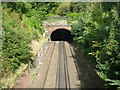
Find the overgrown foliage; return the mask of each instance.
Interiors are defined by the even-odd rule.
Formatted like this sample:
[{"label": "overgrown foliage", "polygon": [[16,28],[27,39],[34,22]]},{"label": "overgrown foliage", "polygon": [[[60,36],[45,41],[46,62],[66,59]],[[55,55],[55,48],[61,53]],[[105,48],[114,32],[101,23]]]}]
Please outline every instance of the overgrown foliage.
[{"label": "overgrown foliage", "polygon": [[[119,10],[120,4],[118,3],[72,3],[71,10],[72,13],[66,15],[70,16],[69,21],[71,23],[72,23],[72,32],[74,36],[74,40],[78,42],[79,45],[83,47],[83,50],[86,55],[88,55],[89,59],[93,60],[94,61],[94,65],[98,74],[105,82],[105,86],[108,88],[113,87],[117,88],[118,86],[120,89],[120,46],[120,25]],[[76,21],[77,22],[72,22],[74,21]]]},{"label": "overgrown foliage", "polygon": [[3,39],[2,56],[2,76],[7,76],[11,73],[15,72],[17,68],[19,68],[22,63],[27,63],[33,62],[34,59],[32,54],[31,53],[32,50],[29,45],[33,39],[38,41],[39,37],[39,34],[45,33],[42,26],[42,22],[50,16],[58,15],[63,16],[68,16],[68,20],[72,25],[72,33],[74,37],[74,39],[78,44],[79,46],[83,47],[83,51],[94,64],[93,64],[96,69],[96,71],[101,78],[105,81],[105,86],[108,88],[113,87],[117,88],[120,87],[120,46],[120,3],[102,3],[104,2],[90,3],[78,2],[74,3],[66,2],[34,2],[9,2],[5,3],[2,3],[3,9],[3,27],[4,35]]},{"label": "overgrown foliage", "polygon": [[8,2],[6,3],[2,3],[3,9],[3,27],[4,35],[3,39],[2,56],[2,60],[1,58],[2,64],[2,71],[3,77],[8,76],[12,73],[16,72],[16,69],[18,69],[22,63],[27,64],[32,63],[34,60],[34,58],[31,52],[32,50],[29,44],[30,44],[32,40],[38,40],[40,35],[38,35],[44,33],[43,27],[42,25],[42,21],[46,19],[47,13],[48,15],[50,11],[53,12],[54,12],[53,8],[52,7],[56,6],[56,3],[52,2],[51,3],[45,2],[30,2],[32,3],[26,2]]}]

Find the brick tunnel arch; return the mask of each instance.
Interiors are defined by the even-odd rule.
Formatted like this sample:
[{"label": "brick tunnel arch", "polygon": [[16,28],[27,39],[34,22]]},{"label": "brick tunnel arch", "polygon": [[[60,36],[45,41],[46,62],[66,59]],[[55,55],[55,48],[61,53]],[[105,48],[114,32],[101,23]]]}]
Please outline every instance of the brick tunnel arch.
[{"label": "brick tunnel arch", "polygon": [[66,41],[71,42],[73,39],[72,35],[70,31],[64,28],[60,28],[55,30],[51,33],[50,37],[52,41]]}]

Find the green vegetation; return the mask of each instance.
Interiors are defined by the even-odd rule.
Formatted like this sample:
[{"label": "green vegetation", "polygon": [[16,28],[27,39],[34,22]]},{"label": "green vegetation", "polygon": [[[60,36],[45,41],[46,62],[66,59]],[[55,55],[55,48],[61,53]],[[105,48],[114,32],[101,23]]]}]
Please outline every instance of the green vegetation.
[{"label": "green vegetation", "polygon": [[42,25],[42,21],[48,19],[48,23],[49,22],[56,20],[54,19],[49,18],[55,15],[58,17],[61,16],[67,16],[68,18],[68,22],[73,25],[72,26],[72,33],[74,37],[75,42],[77,42],[79,46],[83,48],[82,52],[83,51],[85,55],[89,58],[94,66],[98,74],[105,82],[105,87],[109,88],[113,87],[118,88],[120,88],[120,46],[120,3],[105,3],[101,2],[93,3],[86,3],[78,2],[74,3],[66,2],[59,3],[61,2],[10,2],[6,3],[2,3],[3,9],[3,27],[4,35],[3,40],[2,55],[1,63],[2,61],[2,76],[4,77],[8,77],[11,73],[15,73],[20,66],[24,64],[28,64],[33,62],[34,60],[33,53],[31,53],[32,50],[30,46],[32,40],[38,40],[41,38],[39,37],[43,32],[44,34],[44,30]]},{"label": "green vegetation", "polygon": [[[2,59],[2,74],[4,75],[8,75],[16,70],[21,64],[22,63],[29,63],[27,62],[32,61],[32,54],[30,53],[31,49],[29,45],[32,39],[38,39],[38,33],[41,32],[42,34],[42,30],[41,28],[39,24],[37,23],[41,21],[35,21],[36,16],[40,18],[41,17],[36,14],[39,13],[34,9],[28,10],[28,8],[33,8],[30,6],[32,6],[31,4],[19,3],[3,3],[3,30],[5,33],[3,38]],[[37,12],[35,13],[31,13],[31,12]],[[29,17],[28,15],[29,13]]]},{"label": "green vegetation", "polygon": [[[91,59],[95,68],[96,68],[96,71],[101,78],[105,81],[105,87],[109,88],[113,87],[118,88],[116,87],[120,88],[120,46],[120,17],[119,13],[120,3],[72,3],[71,8],[71,13],[68,13],[67,16],[71,16],[69,18],[69,22],[72,23],[72,31],[74,38],[74,39],[78,44],[79,46],[83,47],[83,51],[89,59]],[[76,23],[72,22],[76,20],[77,20]]]},{"label": "green vegetation", "polygon": [[[2,39],[3,44],[2,49],[2,59],[0,59],[0,60],[2,63],[2,69],[1,67],[2,76],[3,80],[9,77],[14,76],[14,72],[15,74],[22,65],[22,67],[27,66],[28,68],[28,65],[32,64],[35,59],[34,58],[34,53],[36,53],[37,52],[32,53],[32,49],[30,45],[32,40],[38,40],[38,41],[42,38],[40,37],[44,32],[44,30],[41,22],[47,18],[47,13],[48,15],[50,11],[53,12],[54,12],[53,8],[49,8],[56,6],[56,3],[52,2],[51,3],[43,2],[45,3],[35,2],[30,2],[32,3],[26,2],[8,2],[6,3],[2,3],[3,10],[2,11],[3,16],[2,19],[3,22],[2,23],[4,35]],[[2,87],[4,87],[4,81],[3,81],[2,82]],[[9,80],[7,83],[10,82]],[[6,86],[9,87],[11,86]],[[23,68],[25,69],[27,68]],[[23,69],[22,71],[24,71]]]}]

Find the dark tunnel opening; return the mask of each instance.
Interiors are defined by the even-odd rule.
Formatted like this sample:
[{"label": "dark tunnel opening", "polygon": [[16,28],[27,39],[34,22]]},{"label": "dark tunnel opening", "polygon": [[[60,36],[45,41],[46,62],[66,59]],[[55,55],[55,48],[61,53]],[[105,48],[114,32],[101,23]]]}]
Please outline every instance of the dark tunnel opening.
[{"label": "dark tunnel opening", "polygon": [[72,35],[70,31],[66,29],[57,29],[51,33],[51,41],[65,41],[72,42],[73,40],[73,39]]}]

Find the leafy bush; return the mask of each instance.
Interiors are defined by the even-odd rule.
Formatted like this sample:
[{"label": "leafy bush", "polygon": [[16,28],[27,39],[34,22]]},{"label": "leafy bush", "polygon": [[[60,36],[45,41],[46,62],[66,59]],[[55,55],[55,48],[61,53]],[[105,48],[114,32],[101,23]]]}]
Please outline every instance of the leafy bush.
[{"label": "leafy bush", "polygon": [[[105,82],[106,87],[120,87],[120,77],[119,79],[120,71],[120,53],[120,31],[119,33],[120,26],[120,21],[118,8],[119,4],[120,3],[84,3],[84,5],[82,6],[86,7],[82,9],[81,5],[81,11],[77,12],[81,14],[72,15],[77,18],[78,18],[78,20],[77,24],[73,24],[72,27],[72,31],[74,38],[75,41],[82,45],[84,53],[88,55],[90,57],[91,54],[92,58],[93,56],[95,61],[94,65],[98,74],[106,83]],[[81,17],[77,15],[85,15]],[[75,18],[71,18],[71,20],[75,20]],[[78,6],[75,7],[79,8],[78,7]],[[76,5],[76,3],[74,4]],[[117,4],[118,6],[116,6]],[[106,5],[108,6],[105,6]]]},{"label": "leafy bush", "polygon": [[2,55],[2,64],[3,74],[7,73],[7,75],[13,72],[15,72],[15,71],[21,64],[22,63],[29,63],[27,62],[32,61],[31,56],[32,58],[32,54],[30,54],[31,49],[29,45],[30,41],[31,43],[32,38],[29,33],[30,31],[29,32],[28,28],[24,28],[22,25],[21,21],[18,14],[15,12],[11,12],[10,9],[4,9],[3,12],[3,30],[5,33],[3,39],[3,46],[2,50],[3,48]]},{"label": "leafy bush", "polygon": [[2,64],[2,76],[9,76],[11,72],[12,73],[16,72],[16,68],[17,70],[19,68],[21,64],[28,64],[31,62],[33,62],[33,58],[34,60],[32,53],[31,54],[32,49],[30,48],[30,44],[32,40],[38,40],[40,39],[39,34],[43,34],[44,32],[44,30],[42,25],[42,21],[46,19],[50,15],[46,15],[50,13],[50,12],[54,14],[56,9],[56,5],[57,7],[59,3],[53,2],[4,2],[2,3],[3,9],[3,27],[4,35],[3,39],[2,56],[2,60],[1,58]]}]

